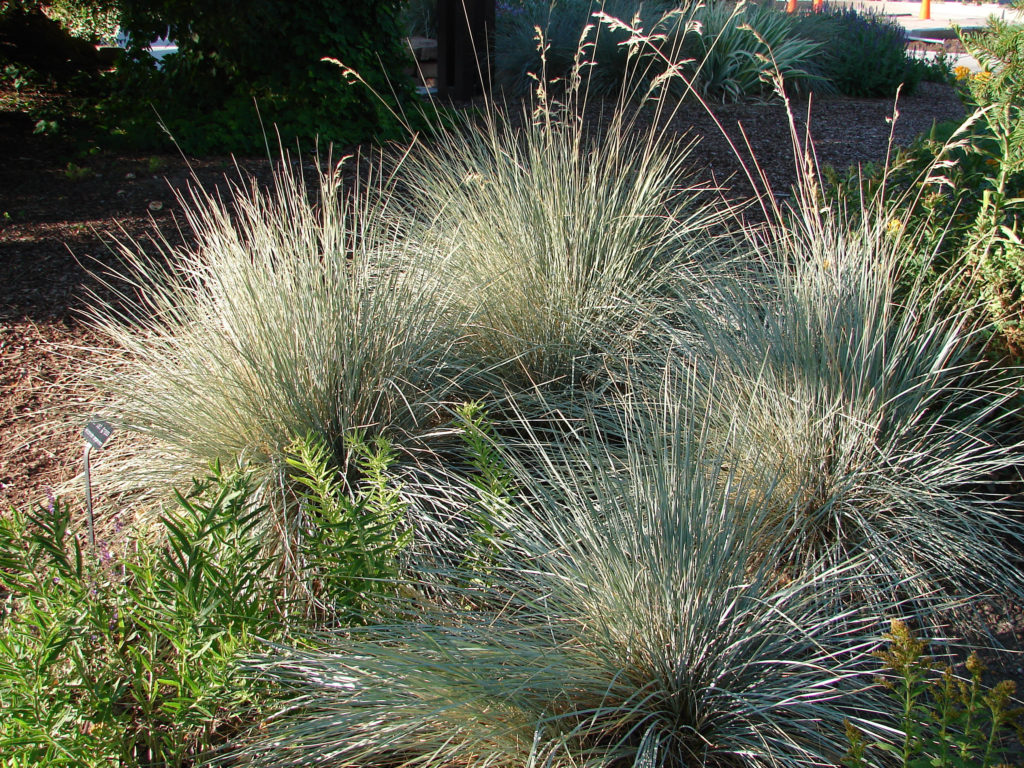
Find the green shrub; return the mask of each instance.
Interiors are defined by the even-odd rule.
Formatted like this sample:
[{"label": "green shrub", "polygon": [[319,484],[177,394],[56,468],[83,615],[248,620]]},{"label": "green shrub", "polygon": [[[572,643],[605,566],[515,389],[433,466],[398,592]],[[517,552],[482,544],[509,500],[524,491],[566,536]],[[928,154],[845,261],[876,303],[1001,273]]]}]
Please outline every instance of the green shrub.
[{"label": "green shrub", "polygon": [[801,17],[796,29],[820,43],[820,72],[841,94],[857,97],[893,97],[900,86],[904,86],[904,92],[911,92],[924,75],[924,69],[908,57],[906,50],[906,31],[898,22],[881,16],[849,8],[829,8],[822,13]]},{"label": "green shrub", "polygon": [[47,15],[56,20],[74,36],[82,38],[98,44],[113,45],[117,36],[121,14],[121,0],[57,0],[48,4],[46,11]]},{"label": "green shrub", "polygon": [[940,51],[933,57],[927,57],[919,55],[911,58],[912,66],[918,71],[920,82],[931,82],[949,85],[955,83],[955,77],[953,64],[954,58],[944,51]]},{"label": "green shrub", "polygon": [[[556,2],[545,0],[529,0],[517,6],[500,7],[496,20],[495,85],[509,95],[527,95],[534,87],[536,76],[551,81],[568,80],[583,42],[586,46],[585,58],[593,63],[583,74],[587,82],[587,89],[596,94],[617,95],[631,78],[652,65],[648,59],[631,60],[625,42],[631,38],[627,30],[612,28],[597,21],[593,14],[602,11],[612,17],[631,21],[637,16],[645,28],[660,28],[671,5],[661,2],[640,4],[634,0],[613,0],[606,2],[591,0],[568,0]],[[537,40],[539,28],[542,40]]]},{"label": "green shrub", "polygon": [[[587,89],[597,94],[617,94],[624,90],[640,95],[674,64],[689,60],[689,66],[684,68],[685,80],[703,97],[729,101],[757,95],[773,89],[767,75],[777,70],[792,88],[827,87],[827,83],[817,74],[815,62],[824,43],[800,35],[792,17],[766,4],[732,4],[721,0],[705,4],[685,4],[680,9],[664,3],[639,3],[634,0],[600,3],[589,0],[573,0],[568,3],[529,2],[521,12],[504,14],[498,29],[496,82],[511,93],[524,93],[532,87],[531,76],[563,81],[569,77],[582,43],[588,65],[583,74]],[[684,96],[689,88],[676,76],[672,90]],[[637,29],[645,41],[638,46]],[[541,30],[542,40],[537,39],[536,29]]]},{"label": "green shrub", "polygon": [[1024,253],[1019,236],[1024,195],[1024,137],[1021,133],[1024,78],[1019,48],[1024,48],[1024,28],[993,21],[988,31],[964,38],[965,44],[985,66],[984,72],[972,74],[963,68],[958,71],[961,94],[975,111],[962,124],[942,123],[908,148],[897,153],[891,167],[875,169],[863,177],[837,181],[840,196],[886,195],[893,222],[905,222],[908,230],[915,233],[912,246],[903,253],[909,274],[931,283],[954,282],[954,300],[971,305],[995,337],[991,353],[1021,356],[1024,345],[1024,302]]},{"label": "green shrub", "polygon": [[[394,138],[401,134],[401,126],[391,113],[412,95],[412,81],[404,73],[410,62],[399,23],[399,1],[304,2],[301,6],[277,0],[212,5],[194,0],[134,0],[125,4],[122,24],[134,46],[124,63],[112,95],[102,106],[108,120],[146,144],[165,140],[157,128],[151,104],[180,147],[190,153],[264,151],[266,126],[274,125],[283,142],[322,140],[349,146],[365,141]],[[179,52],[165,57],[158,71],[143,50],[151,40],[166,34],[178,44]],[[357,71],[380,94],[389,94],[387,103],[362,85],[349,85],[324,57],[336,58]]]},{"label": "green shrub", "polygon": [[1019,232],[1024,218],[1024,62],[1024,25],[1014,25],[993,18],[982,33],[961,36],[968,50],[984,67],[983,73],[966,79],[967,102],[980,110],[979,141],[971,142],[970,147],[983,157],[988,171],[984,184],[974,190],[976,206],[967,205],[968,213],[976,213],[966,255],[968,263],[978,274],[979,292],[987,313],[1010,350],[1020,356],[1024,351],[1024,247]]},{"label": "green shrub", "polygon": [[[34,37],[38,40],[38,34],[47,32],[45,25],[40,25],[37,13],[57,22],[69,36],[92,43],[112,45],[117,34],[123,0],[7,0],[0,9],[0,21],[19,16],[34,28]],[[50,32],[47,36],[50,45],[61,45],[61,40]],[[4,40],[6,44],[17,48],[20,42],[16,38]],[[72,53],[72,49],[63,49],[58,55]]]},{"label": "green shrub", "polygon": [[159,527],[166,543],[152,544],[137,537],[115,552],[102,540],[95,551],[82,545],[70,529],[70,507],[59,503],[31,515],[15,511],[0,521],[0,584],[9,596],[0,628],[0,755],[38,765],[186,765],[205,749],[220,745],[251,716],[261,694],[237,674],[235,662],[253,651],[255,637],[273,638],[281,633],[282,590],[257,533],[258,510],[250,507],[251,489],[246,475],[215,472],[208,482],[196,486],[188,497],[178,497],[178,510],[167,510]]}]

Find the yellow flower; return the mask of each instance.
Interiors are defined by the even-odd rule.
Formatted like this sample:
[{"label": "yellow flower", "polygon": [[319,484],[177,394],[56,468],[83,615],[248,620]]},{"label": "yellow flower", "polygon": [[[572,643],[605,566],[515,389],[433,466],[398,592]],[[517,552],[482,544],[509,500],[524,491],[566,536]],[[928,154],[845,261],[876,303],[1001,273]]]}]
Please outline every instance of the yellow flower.
[{"label": "yellow flower", "polygon": [[971,73],[969,68],[965,66],[961,65],[954,68],[953,72],[955,76],[958,81],[963,81],[970,77]]},{"label": "yellow flower", "polygon": [[887,232],[890,236],[894,236],[898,233],[902,226],[902,222],[898,219],[894,218],[888,222],[887,227]]},{"label": "yellow flower", "polygon": [[983,82],[987,81],[991,78],[992,74],[990,71],[984,70],[975,74],[973,77],[976,81],[980,81]]}]

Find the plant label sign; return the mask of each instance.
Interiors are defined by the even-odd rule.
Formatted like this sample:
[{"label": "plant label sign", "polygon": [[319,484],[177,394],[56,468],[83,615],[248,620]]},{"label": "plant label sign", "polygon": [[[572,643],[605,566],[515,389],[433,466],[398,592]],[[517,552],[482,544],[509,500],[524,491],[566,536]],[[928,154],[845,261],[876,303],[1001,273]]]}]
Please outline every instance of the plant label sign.
[{"label": "plant label sign", "polygon": [[113,427],[107,423],[98,419],[94,419],[89,421],[83,432],[84,439],[95,449],[99,449],[107,442],[113,431]]}]

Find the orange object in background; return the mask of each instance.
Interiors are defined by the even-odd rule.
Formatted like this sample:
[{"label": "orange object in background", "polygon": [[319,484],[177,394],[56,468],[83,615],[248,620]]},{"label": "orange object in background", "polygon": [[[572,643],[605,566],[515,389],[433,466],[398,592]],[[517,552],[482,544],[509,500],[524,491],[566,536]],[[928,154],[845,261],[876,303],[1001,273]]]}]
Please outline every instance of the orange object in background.
[{"label": "orange object in background", "polygon": [[921,6],[920,11],[919,18],[923,20],[931,20],[931,15],[930,7],[931,3],[930,0],[921,0]]},{"label": "orange object in background", "polygon": [[797,6],[797,0],[787,0],[786,11],[788,13],[795,13]]},{"label": "orange object in background", "polygon": [[821,12],[823,8],[824,0],[813,0],[812,5],[812,11],[816,13]]}]

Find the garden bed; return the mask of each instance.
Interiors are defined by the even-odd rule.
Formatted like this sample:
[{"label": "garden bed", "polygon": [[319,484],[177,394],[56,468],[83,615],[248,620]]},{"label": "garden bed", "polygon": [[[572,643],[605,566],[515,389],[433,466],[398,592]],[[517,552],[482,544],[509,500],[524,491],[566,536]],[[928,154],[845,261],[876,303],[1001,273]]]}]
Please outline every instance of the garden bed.
[{"label": "garden bed", "polygon": [[[175,190],[186,188],[193,173],[206,186],[236,175],[232,159],[224,157],[195,160],[169,155],[103,153],[83,156],[61,140],[32,134],[32,124],[20,115],[3,112],[0,116],[0,153],[6,160],[0,172],[0,284],[6,286],[0,306],[0,426],[0,499],[19,504],[45,497],[46,489],[66,481],[76,471],[81,451],[76,428],[54,429],[51,424],[65,417],[81,422],[88,414],[76,413],[76,397],[64,388],[92,336],[77,318],[88,289],[98,287],[88,273],[111,260],[105,237],[121,232],[143,239],[155,224],[168,236],[175,234]],[[952,87],[922,82],[916,93],[901,97],[893,127],[893,100],[825,97],[792,105],[798,127],[804,132],[808,117],[819,163],[839,168],[886,161],[891,133],[896,145],[906,145],[937,121],[961,119],[965,110]],[[747,142],[778,196],[784,196],[796,177],[785,108],[777,103],[747,103],[714,108],[735,145],[745,152]],[[734,197],[750,192],[736,157],[711,118],[696,104],[687,106],[673,122],[672,130],[700,139],[690,158],[696,180],[720,184]],[[267,176],[270,163],[259,157],[238,161],[246,173]]]},{"label": "garden bed", "polygon": [[[32,133],[32,125],[11,113],[0,118],[0,147],[9,161],[0,174],[0,242],[4,255],[0,275],[7,289],[0,311],[0,361],[3,372],[0,417],[4,438],[0,459],[0,490],[5,500],[20,507],[45,498],[48,490],[68,481],[76,471],[82,444],[79,435],[90,393],[71,388],[96,337],[78,318],[92,291],[105,292],[89,271],[101,270],[113,260],[106,244],[112,235],[144,239],[158,227],[169,240],[177,242],[181,214],[174,194],[194,180],[209,188],[241,173],[269,180],[271,163],[261,158],[186,160],[180,157],[76,151],[66,143]],[[818,164],[840,168],[885,162],[894,145],[905,145],[938,121],[960,119],[965,111],[952,87],[927,83],[895,105],[888,99],[823,98],[792,104],[798,135],[812,134]],[[688,158],[695,184],[713,185],[733,200],[747,198],[751,191],[733,147],[746,159],[748,168],[758,167],[778,199],[786,199],[795,177],[788,113],[779,103],[746,103],[715,108],[715,117],[690,104],[671,123],[671,131],[700,141]],[[995,613],[988,617],[988,624],[1005,643],[1014,645],[1020,615]],[[1021,677],[1021,669],[1010,665],[997,670],[1001,676]],[[101,497],[105,491],[105,478],[100,474],[93,479]]]}]

